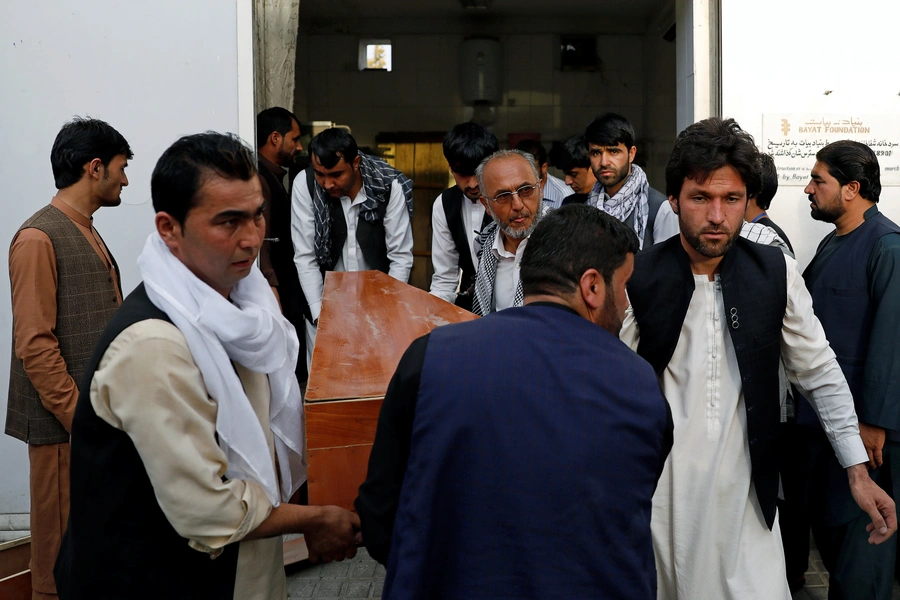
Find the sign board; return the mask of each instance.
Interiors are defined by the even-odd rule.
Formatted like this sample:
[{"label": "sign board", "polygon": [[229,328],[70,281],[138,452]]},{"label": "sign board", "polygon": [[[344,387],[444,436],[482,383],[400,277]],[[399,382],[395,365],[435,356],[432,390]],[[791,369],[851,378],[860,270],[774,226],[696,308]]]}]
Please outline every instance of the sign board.
[{"label": "sign board", "polygon": [[779,179],[779,185],[794,186],[804,186],[810,181],[810,172],[815,163],[815,155],[825,145],[840,140],[853,140],[868,145],[875,153],[880,164],[882,186],[900,186],[900,121],[894,116],[878,115],[860,116],[849,114],[810,113],[806,114],[776,114],[763,114],[763,131],[760,150],[773,156]]}]

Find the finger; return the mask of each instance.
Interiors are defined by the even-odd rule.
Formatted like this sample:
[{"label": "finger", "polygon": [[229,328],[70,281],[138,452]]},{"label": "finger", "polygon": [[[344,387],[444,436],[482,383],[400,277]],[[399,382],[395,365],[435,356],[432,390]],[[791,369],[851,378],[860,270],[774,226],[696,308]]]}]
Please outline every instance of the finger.
[{"label": "finger", "polygon": [[888,525],[878,508],[875,502],[867,502],[865,507],[863,507],[872,520],[872,530],[870,530],[869,542],[876,544],[880,543],[890,537]]},{"label": "finger", "polygon": [[350,513],[350,516],[351,524],[354,528],[355,529],[360,529],[361,525],[360,519],[358,515],[354,513]]},{"label": "finger", "polygon": [[346,558],[351,559],[355,557],[357,553],[357,548],[355,547],[351,547],[346,553]]},{"label": "finger", "polygon": [[882,448],[880,447],[875,449],[874,454],[874,459],[877,466],[881,466],[883,463],[883,457]]},{"label": "finger", "polygon": [[868,462],[869,468],[875,468],[875,464],[873,452],[871,449],[867,448],[867,452],[869,460]]},{"label": "finger", "polygon": [[361,532],[356,532],[354,538],[354,545],[359,546],[363,544],[363,537]]}]

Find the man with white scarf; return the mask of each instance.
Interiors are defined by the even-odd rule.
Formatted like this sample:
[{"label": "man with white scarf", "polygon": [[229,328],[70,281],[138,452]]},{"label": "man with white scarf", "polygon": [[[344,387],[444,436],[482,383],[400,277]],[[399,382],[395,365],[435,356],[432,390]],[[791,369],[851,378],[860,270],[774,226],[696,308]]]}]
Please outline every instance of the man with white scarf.
[{"label": "man with white scarf", "polygon": [[86,368],[73,425],[70,525],[55,570],[61,599],[122,597],[273,599],[286,597],[281,534],[304,533],[312,561],[351,558],[360,539],[358,517],[342,508],[292,505],[287,502],[306,479],[303,407],[294,371],[299,345],[295,330],[282,315],[267,282],[255,264],[265,231],[264,204],[253,153],[236,137],[210,132],[181,138],[160,157],[150,183],[157,224],[137,262],[144,282],[128,297],[103,334]]},{"label": "man with white scarf", "polygon": [[625,117],[614,113],[606,113],[594,119],[588,126],[584,135],[592,169],[597,181],[589,194],[587,203],[617,218],[631,227],[637,234],[642,250],[671,237],[679,232],[677,217],[672,213],[661,212],[661,208],[666,204],[666,196],[650,187],[645,172],[637,165],[633,164],[636,155],[635,136],[633,127]]},{"label": "man with white scarf", "polygon": [[515,306],[522,306],[524,296],[519,274],[519,265],[529,237],[546,211],[551,210],[543,203],[542,187],[538,168],[532,155],[519,150],[499,150],[483,160],[475,172],[482,195],[480,200],[494,221],[482,231],[481,252],[474,285],[472,311],[480,316]]}]

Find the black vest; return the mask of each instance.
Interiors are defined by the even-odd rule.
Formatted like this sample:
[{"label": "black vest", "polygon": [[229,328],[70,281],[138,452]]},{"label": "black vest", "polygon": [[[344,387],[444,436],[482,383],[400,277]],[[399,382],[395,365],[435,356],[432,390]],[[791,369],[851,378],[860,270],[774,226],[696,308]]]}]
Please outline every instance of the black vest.
[{"label": "black vest", "polygon": [[[458,297],[456,304],[471,310],[471,296],[466,293],[474,283],[477,272],[476,268],[472,261],[468,234],[462,216],[462,203],[470,201],[463,193],[459,186],[453,186],[441,194],[441,201],[447,224],[459,256],[458,266],[462,273],[462,278],[460,288],[462,298]],[[485,212],[480,228],[479,233],[492,221],[490,214]]]},{"label": "black vest", "polygon": [[132,599],[220,600],[233,597],[239,544],[227,544],[222,554],[212,561],[207,554],[188,547],[188,540],[180,536],[169,523],[156,500],[153,488],[139,455],[127,433],[112,427],[97,416],[90,402],[90,386],[99,363],[111,342],[130,325],[146,319],[158,319],[171,322],[167,315],[151,304],[142,283],[127,298],[102,334],[85,371],[73,420],[71,451],[71,504],[69,520],[54,572],[59,596],[62,600],[100,600],[126,597]]},{"label": "black vest", "polygon": [[[389,272],[390,262],[388,258],[385,238],[384,217],[386,213],[388,202],[378,202],[376,209],[377,220],[371,222],[359,215],[356,230],[356,238],[367,264],[371,268],[385,273]],[[340,257],[347,238],[347,225],[344,215],[340,198],[333,198],[326,195],[326,199],[330,204],[331,233],[330,248],[330,255],[335,262]],[[313,169],[306,169],[307,183],[311,199],[315,198],[316,186]],[[334,270],[322,268],[323,276],[326,270]]]},{"label": "black vest", "polygon": [[[311,321],[308,304],[300,284],[294,257],[294,249],[291,230],[291,199],[284,187],[281,179],[262,163],[259,163],[259,175],[265,179],[271,193],[270,206],[270,220],[268,224],[268,237],[274,241],[270,241],[270,259],[278,281],[278,291],[284,315],[302,335],[302,317],[305,316]],[[298,368],[302,362],[298,360]]]},{"label": "black vest", "polygon": [[[827,259],[825,265],[816,265],[819,275],[814,279],[810,279],[810,267],[803,274],[812,297],[814,310],[821,323],[857,405],[863,397],[864,371],[873,319],[874,306],[869,296],[869,282],[867,274],[867,266],[874,246],[884,235],[900,232],[899,227],[879,212],[860,225]],[[810,404],[805,400],[798,405],[798,422],[806,426],[821,427]],[[882,421],[874,424],[896,430],[900,428],[900,423],[886,423]],[[835,236],[833,231],[819,245],[819,251]],[[858,405],[857,412],[866,414]]]},{"label": "black vest", "polygon": [[[778,487],[778,459],[775,441],[780,420],[780,402],[778,374],[782,325],[787,302],[786,269],[782,252],[777,248],[756,244],[739,237],[722,261],[720,274],[728,328],[735,350],[740,372],[747,416],[747,431],[752,467],[752,477],[767,526],[771,529],[775,518]],[[637,352],[653,366],[658,376],[662,375],[674,353],[694,290],[694,284],[688,255],[682,246],[680,236],[676,236],[653,246],[636,257],[634,274],[627,286],[628,293],[641,334]]]}]

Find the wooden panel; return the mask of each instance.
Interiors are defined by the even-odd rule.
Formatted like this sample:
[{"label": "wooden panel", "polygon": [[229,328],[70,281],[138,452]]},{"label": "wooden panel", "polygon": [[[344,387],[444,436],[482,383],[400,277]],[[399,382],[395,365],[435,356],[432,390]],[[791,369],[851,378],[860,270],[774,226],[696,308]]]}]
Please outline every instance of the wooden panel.
[{"label": "wooden panel", "polygon": [[26,536],[18,539],[0,543],[0,580],[29,569],[30,552],[30,536]]},{"label": "wooden panel", "polygon": [[31,574],[30,570],[22,572],[0,580],[0,599],[5,600],[32,600]]},{"label": "wooden panel", "polygon": [[302,536],[297,538],[283,542],[283,564],[286,566],[309,559],[309,552],[304,537]]},{"label": "wooden panel", "polygon": [[446,159],[443,154],[442,144],[436,143],[417,143],[415,146],[415,184],[420,185],[441,186],[447,182],[448,165]]},{"label": "wooden panel", "polygon": [[378,271],[328,272],[325,279],[322,306],[306,395],[307,401],[315,401],[382,397],[402,355],[413,340],[440,325],[476,319],[475,315]]},{"label": "wooden panel", "polygon": [[357,496],[359,487],[365,479],[372,445],[348,447],[314,450],[309,451],[308,485],[309,493],[309,504],[314,505],[335,505],[354,511],[353,502]]},{"label": "wooden panel", "polygon": [[415,147],[411,144],[397,144],[394,149],[394,153],[393,166],[402,172],[415,182]]},{"label": "wooden panel", "polygon": [[305,406],[306,410],[307,446],[309,450],[332,448],[373,443],[382,399],[369,400],[307,403]]}]

